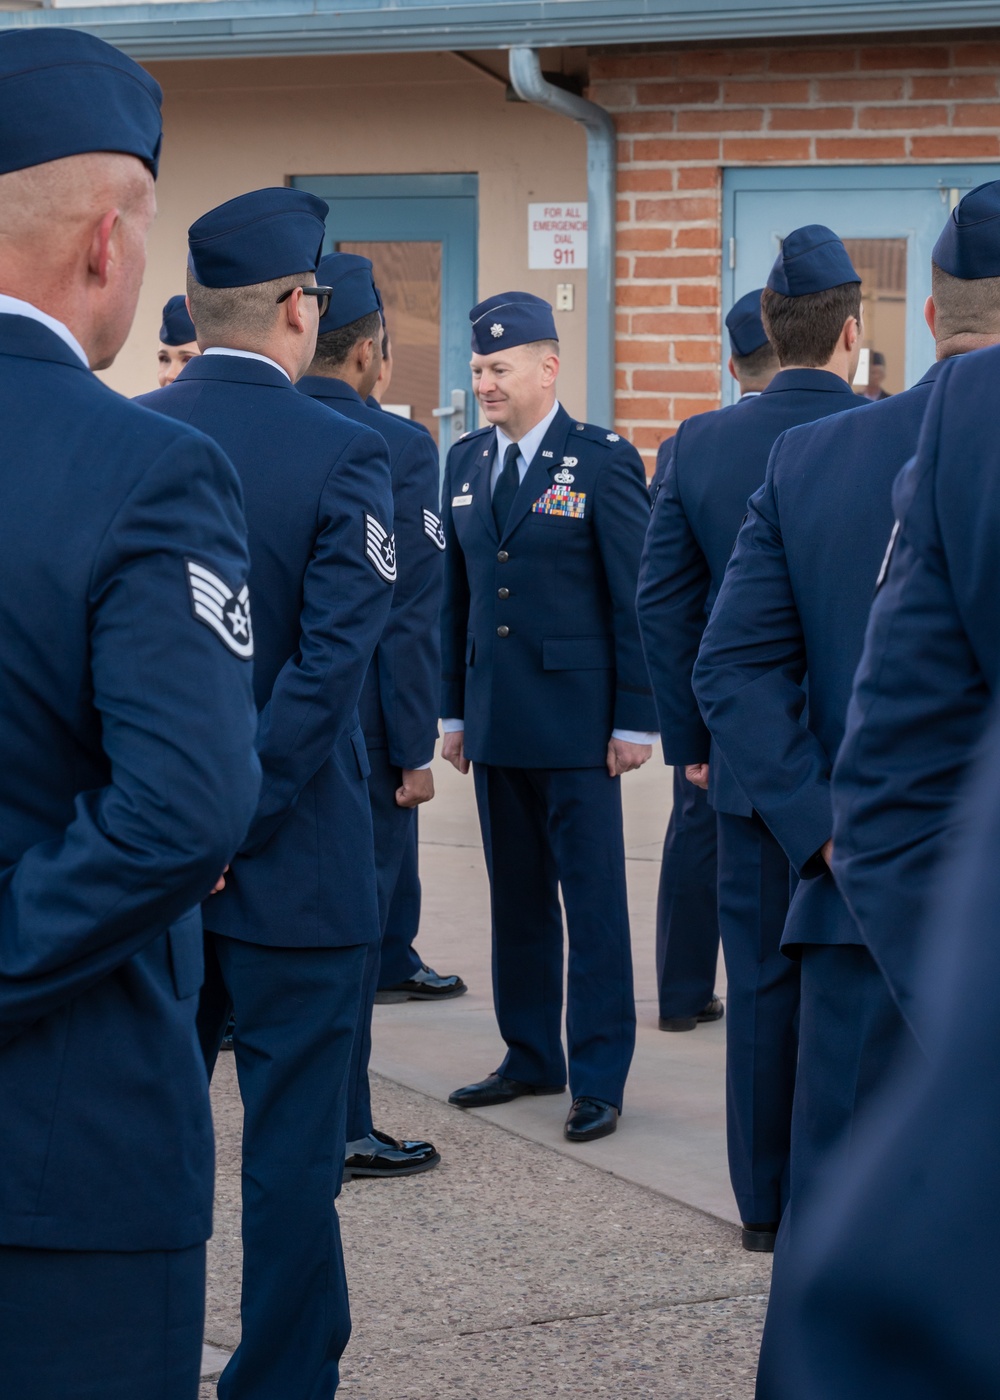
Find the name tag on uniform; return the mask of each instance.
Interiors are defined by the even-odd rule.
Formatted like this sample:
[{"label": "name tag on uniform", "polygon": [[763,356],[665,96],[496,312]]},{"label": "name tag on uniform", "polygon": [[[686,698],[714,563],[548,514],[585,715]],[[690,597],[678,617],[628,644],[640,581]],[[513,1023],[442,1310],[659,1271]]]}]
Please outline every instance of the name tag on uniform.
[{"label": "name tag on uniform", "polygon": [[466,495],[460,495],[452,498],[452,508],[469,505],[472,503],[473,497],[470,493]]},{"label": "name tag on uniform", "polygon": [[586,492],[571,491],[567,485],[553,485],[531,506],[534,513],[578,519],[584,519],[585,513]]}]

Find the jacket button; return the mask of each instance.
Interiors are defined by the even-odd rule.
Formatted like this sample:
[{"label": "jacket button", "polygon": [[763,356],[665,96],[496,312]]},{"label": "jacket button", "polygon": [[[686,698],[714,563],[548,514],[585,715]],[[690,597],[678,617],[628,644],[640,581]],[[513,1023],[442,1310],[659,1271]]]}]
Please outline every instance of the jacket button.
[{"label": "jacket button", "polygon": [[507,600],[510,596],[510,590],[505,587],[501,587],[498,591],[498,598],[502,600]]},{"label": "jacket button", "polygon": [[510,634],[510,629],[507,625],[502,625],[497,628],[497,635],[501,638],[505,638]]},{"label": "jacket button", "polygon": [[497,560],[501,563],[507,562],[509,558],[508,552],[504,550],[500,550],[497,555]]}]

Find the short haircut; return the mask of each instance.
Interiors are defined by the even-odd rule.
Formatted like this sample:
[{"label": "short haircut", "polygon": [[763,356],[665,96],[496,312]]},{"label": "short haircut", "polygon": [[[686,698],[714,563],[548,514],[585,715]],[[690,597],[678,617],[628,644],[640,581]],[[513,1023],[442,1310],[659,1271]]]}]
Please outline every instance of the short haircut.
[{"label": "short haircut", "polygon": [[537,347],[542,357],[548,354],[553,354],[558,356],[560,352],[560,346],[558,340],[550,338],[529,343]]},{"label": "short haircut", "polygon": [[768,341],[747,355],[737,355],[734,350],[732,355],[733,365],[739,379],[754,382],[772,377],[778,368],[778,358],[774,348]]},{"label": "short haircut", "polygon": [[820,368],[830,360],[846,322],[850,317],[859,318],[861,305],[861,284],[850,281],[816,293],[791,298],[768,288],[764,289],[761,302],[761,314],[765,330],[776,352],[780,364]]},{"label": "short haircut", "polygon": [[219,345],[232,338],[253,340],[265,337],[275,328],[280,314],[276,300],[283,292],[303,284],[310,274],[302,273],[248,286],[233,288],[212,288],[201,286],[188,268],[187,289],[191,314],[200,343]]},{"label": "short haircut", "polygon": [[1000,333],[1000,277],[966,280],[957,278],[932,263],[932,292],[935,309],[935,335],[938,343],[964,335],[995,337]]},{"label": "short haircut", "polygon": [[381,347],[381,352],[383,360],[388,359],[389,353],[389,334],[387,325],[383,317],[383,323]]},{"label": "short haircut", "polygon": [[371,339],[381,344],[383,332],[381,314],[377,311],[373,311],[344,326],[321,334],[317,341],[314,363],[331,370],[342,367],[359,341]]}]

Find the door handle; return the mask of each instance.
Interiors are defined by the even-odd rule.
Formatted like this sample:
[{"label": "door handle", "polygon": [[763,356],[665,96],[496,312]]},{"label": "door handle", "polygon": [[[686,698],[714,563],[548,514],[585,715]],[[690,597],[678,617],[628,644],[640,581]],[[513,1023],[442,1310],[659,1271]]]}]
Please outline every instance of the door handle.
[{"label": "door handle", "polygon": [[451,420],[451,438],[454,442],[465,432],[466,412],[466,391],[462,389],[453,389],[450,396],[451,401],[449,405],[438,407],[432,410],[432,415],[436,418],[446,418]]}]

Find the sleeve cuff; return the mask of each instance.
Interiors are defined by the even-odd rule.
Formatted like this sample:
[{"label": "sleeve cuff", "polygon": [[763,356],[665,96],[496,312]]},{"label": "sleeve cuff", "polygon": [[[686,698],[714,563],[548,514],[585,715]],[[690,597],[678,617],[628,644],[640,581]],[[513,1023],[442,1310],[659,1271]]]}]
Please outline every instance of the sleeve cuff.
[{"label": "sleeve cuff", "polygon": [[660,735],[656,732],[646,732],[615,728],[612,732],[611,738],[627,742],[644,745],[653,745],[658,739]]},{"label": "sleeve cuff", "polygon": [[441,720],[442,732],[445,734],[465,731],[464,719],[446,718]]}]

